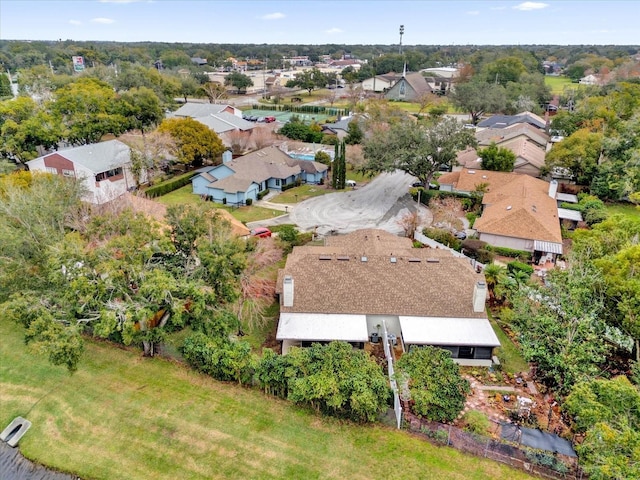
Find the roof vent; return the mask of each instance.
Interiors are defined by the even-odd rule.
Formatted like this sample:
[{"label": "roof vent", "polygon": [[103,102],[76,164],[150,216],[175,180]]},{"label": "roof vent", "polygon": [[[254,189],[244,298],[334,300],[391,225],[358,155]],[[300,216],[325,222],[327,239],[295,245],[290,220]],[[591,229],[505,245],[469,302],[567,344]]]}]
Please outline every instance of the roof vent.
[{"label": "roof vent", "polygon": [[426,261],[428,263],[438,263],[441,261],[437,258],[427,258]]},{"label": "roof vent", "polygon": [[361,262],[366,263],[368,260],[367,256],[361,256]]},{"label": "roof vent", "polygon": [[474,170],[468,170],[468,174],[474,174],[477,172]]},{"label": "roof vent", "polygon": [[397,263],[397,258],[395,257],[390,257],[390,263],[394,264]]},{"label": "roof vent", "polygon": [[421,259],[419,258],[409,258],[408,261],[410,263],[420,263],[421,261]]},{"label": "roof vent", "polygon": [[510,205],[506,207],[506,210],[511,210],[512,208],[512,206]]},{"label": "roof vent", "polygon": [[350,257],[348,256],[339,256],[338,255],[337,260],[342,261],[349,261]]},{"label": "roof vent", "polygon": [[319,258],[319,260],[330,260],[333,258],[329,255],[320,255]]},{"label": "roof vent", "polygon": [[489,178],[485,175],[482,175],[483,180],[484,179],[485,179]]}]

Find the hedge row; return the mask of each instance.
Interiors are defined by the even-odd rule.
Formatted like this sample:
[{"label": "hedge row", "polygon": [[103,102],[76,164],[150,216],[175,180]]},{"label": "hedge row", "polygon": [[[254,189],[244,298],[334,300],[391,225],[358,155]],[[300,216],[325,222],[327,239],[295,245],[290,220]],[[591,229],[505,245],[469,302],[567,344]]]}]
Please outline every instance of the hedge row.
[{"label": "hedge row", "polygon": [[268,188],[262,191],[257,194],[257,200],[262,200],[270,191]]},{"label": "hedge row", "polygon": [[532,257],[532,253],[531,252],[514,249],[510,249],[510,248],[487,245],[486,249],[497,254],[497,255],[529,261],[531,261]]},{"label": "hedge row", "polygon": [[313,105],[296,105],[284,104],[268,105],[254,104],[251,109],[258,110],[284,111],[296,113],[309,113],[322,114],[332,116],[348,116],[348,110],[340,108],[328,108],[323,106]]},{"label": "hedge row", "polygon": [[154,186],[148,188],[144,192],[148,198],[154,198],[165,195],[186,185],[190,183],[192,178],[197,172],[191,172],[190,174],[176,178],[176,179]]}]

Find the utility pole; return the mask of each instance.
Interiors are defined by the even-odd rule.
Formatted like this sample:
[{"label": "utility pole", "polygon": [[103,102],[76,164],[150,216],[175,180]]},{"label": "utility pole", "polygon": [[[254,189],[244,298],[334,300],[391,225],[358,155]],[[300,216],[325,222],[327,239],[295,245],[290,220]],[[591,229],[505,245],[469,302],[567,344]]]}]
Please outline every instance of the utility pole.
[{"label": "utility pole", "polygon": [[399,32],[400,36],[399,49],[399,54],[402,55],[402,39],[404,32],[404,25],[400,25]]}]

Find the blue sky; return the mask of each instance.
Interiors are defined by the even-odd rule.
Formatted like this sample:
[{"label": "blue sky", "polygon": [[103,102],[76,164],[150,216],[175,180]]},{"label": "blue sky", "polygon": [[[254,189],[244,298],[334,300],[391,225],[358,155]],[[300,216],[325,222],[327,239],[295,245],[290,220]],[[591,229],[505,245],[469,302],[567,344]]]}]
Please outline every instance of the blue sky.
[{"label": "blue sky", "polygon": [[82,0],[68,1],[46,0],[0,0],[0,39],[63,40],[157,41],[194,43],[397,44],[399,40],[399,26],[404,24],[403,44],[459,45],[464,44],[496,45],[511,44],[640,44],[637,23],[640,14],[640,3],[635,0],[619,1],[595,0],[591,1],[565,0],[508,1],[504,0],[448,1],[415,0],[409,1],[361,0],[323,1],[311,0],[270,1],[264,0]]}]

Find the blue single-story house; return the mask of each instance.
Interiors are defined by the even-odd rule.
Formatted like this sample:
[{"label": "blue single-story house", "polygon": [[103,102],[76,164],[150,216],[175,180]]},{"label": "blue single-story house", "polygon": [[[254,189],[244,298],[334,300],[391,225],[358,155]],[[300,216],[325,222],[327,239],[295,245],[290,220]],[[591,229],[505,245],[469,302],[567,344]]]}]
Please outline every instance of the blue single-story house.
[{"label": "blue single-story house", "polygon": [[258,194],[266,189],[273,190],[281,190],[286,186],[298,182],[312,184],[322,184],[327,176],[328,167],[315,161],[295,159],[290,157],[275,146],[271,146],[234,159],[229,151],[223,153],[223,161],[221,165],[201,168],[192,180],[193,193],[209,198],[218,203],[237,205],[245,205],[248,199],[253,201],[257,200]]}]

